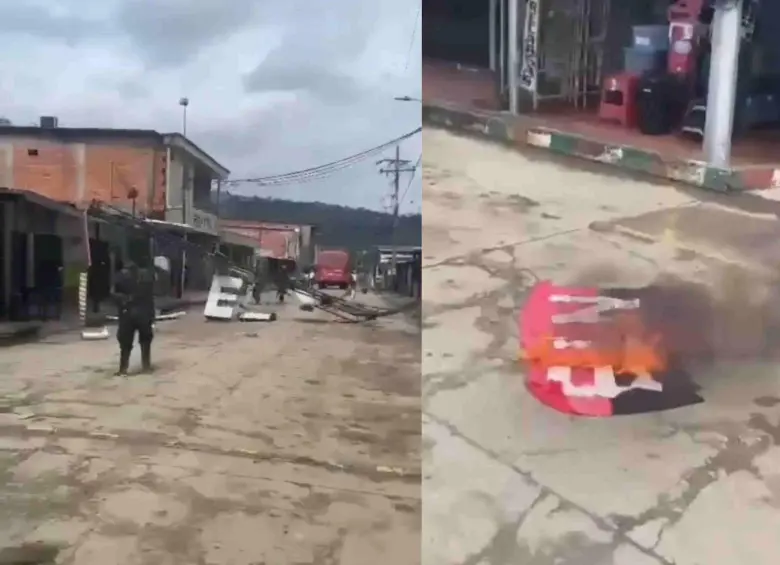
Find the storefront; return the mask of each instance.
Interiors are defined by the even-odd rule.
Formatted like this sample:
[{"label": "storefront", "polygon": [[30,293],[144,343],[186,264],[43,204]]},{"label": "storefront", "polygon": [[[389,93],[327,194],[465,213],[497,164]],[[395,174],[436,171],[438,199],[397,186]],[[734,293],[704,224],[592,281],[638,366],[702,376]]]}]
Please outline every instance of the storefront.
[{"label": "storefront", "polygon": [[422,31],[424,40],[422,45],[423,57],[478,68],[488,68],[490,64],[489,51],[489,43],[491,36],[490,28],[491,18],[489,12],[492,2],[467,0],[422,0],[423,18]]},{"label": "storefront", "polygon": [[[524,12],[518,12],[519,28],[515,34],[509,24],[509,62],[514,38],[518,41],[518,76],[507,75],[508,93],[505,109],[515,113],[535,113],[550,121],[550,126],[590,138],[610,138],[623,145],[643,146],[728,169],[733,155],[743,165],[761,164],[766,157],[776,162],[775,145],[780,129],[780,37],[780,3],[767,0],[637,0],[628,3],[615,0],[526,0]],[[513,87],[516,83],[518,100],[513,103]]]},{"label": "storefront", "polygon": [[[61,317],[62,311],[70,306],[76,309],[78,276],[86,268],[87,260],[84,236],[87,230],[93,230],[94,226],[86,226],[84,214],[71,207],[30,192],[11,189],[0,189],[0,297],[0,321],[20,321],[57,319]],[[71,271],[75,271],[74,283],[68,276]],[[77,288],[70,294],[72,283]]]},{"label": "storefront", "polygon": [[500,110],[506,106],[508,96],[510,57],[511,51],[508,46],[510,28],[509,21],[510,5],[515,7],[524,5],[523,0],[423,0],[423,48],[423,87],[425,100],[439,100],[483,109]]}]

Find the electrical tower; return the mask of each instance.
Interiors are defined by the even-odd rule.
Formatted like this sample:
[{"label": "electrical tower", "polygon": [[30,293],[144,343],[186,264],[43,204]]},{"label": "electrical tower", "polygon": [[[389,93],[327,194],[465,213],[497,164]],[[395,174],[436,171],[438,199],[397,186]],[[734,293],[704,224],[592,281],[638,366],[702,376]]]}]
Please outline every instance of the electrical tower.
[{"label": "electrical tower", "polygon": [[391,262],[392,276],[396,277],[397,257],[396,246],[400,204],[399,200],[400,184],[400,178],[403,173],[414,173],[417,167],[410,167],[411,161],[400,158],[400,145],[397,145],[395,151],[395,159],[388,158],[377,161],[376,165],[387,165],[384,168],[380,168],[379,172],[391,178],[393,183],[392,201],[392,213],[393,219],[391,239],[392,246],[391,257]]}]

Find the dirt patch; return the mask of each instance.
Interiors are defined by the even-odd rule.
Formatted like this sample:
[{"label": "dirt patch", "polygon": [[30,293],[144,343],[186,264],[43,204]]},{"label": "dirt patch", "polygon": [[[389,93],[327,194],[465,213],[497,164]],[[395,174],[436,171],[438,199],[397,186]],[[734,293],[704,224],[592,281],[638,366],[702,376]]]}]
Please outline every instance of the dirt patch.
[{"label": "dirt patch", "polygon": [[60,548],[49,544],[25,544],[17,547],[9,547],[0,549],[0,565],[54,565],[57,558],[60,552]]},{"label": "dirt patch", "polygon": [[[622,233],[651,241],[662,241],[710,256],[721,257],[726,261],[743,264],[747,263],[765,267],[780,267],[780,222],[775,216],[750,214],[713,205],[703,205],[657,211],[608,223],[613,227],[623,228]],[[605,225],[593,225],[591,229],[602,230],[608,229]]]}]

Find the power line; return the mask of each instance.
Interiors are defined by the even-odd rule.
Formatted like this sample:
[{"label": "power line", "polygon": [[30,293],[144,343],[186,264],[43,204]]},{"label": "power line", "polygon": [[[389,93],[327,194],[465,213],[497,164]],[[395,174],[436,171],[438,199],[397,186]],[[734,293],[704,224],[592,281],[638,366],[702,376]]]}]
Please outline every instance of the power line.
[{"label": "power line", "polygon": [[404,202],[407,194],[411,186],[416,174],[416,172],[420,165],[422,157],[422,153],[421,153],[412,169],[412,173],[410,177],[409,181],[400,199],[400,202]]},{"label": "power line", "polygon": [[400,183],[401,173],[408,172],[414,173],[414,169],[408,167],[410,161],[400,158],[400,144],[395,147],[395,158],[391,159],[387,158],[377,161],[377,165],[385,164],[393,167],[380,169],[380,173],[390,176],[393,181],[393,189],[392,198],[393,208],[392,215],[393,219],[391,236],[392,242],[391,269],[395,277],[397,263],[396,244],[397,231],[399,220],[400,203],[399,198]]},{"label": "power line", "polygon": [[253,184],[265,186],[274,186],[293,183],[309,182],[323,178],[350,167],[395,145],[421,132],[422,128],[420,127],[399,137],[344,158],[321,165],[283,174],[249,178],[231,179],[223,182],[222,186],[228,187],[238,184]]},{"label": "power line", "polygon": [[421,13],[422,3],[418,6],[415,18],[414,25],[411,36],[410,41],[407,52],[406,60],[404,68],[404,71],[408,70],[409,64],[410,64],[411,54],[414,44],[416,37],[417,28]]}]

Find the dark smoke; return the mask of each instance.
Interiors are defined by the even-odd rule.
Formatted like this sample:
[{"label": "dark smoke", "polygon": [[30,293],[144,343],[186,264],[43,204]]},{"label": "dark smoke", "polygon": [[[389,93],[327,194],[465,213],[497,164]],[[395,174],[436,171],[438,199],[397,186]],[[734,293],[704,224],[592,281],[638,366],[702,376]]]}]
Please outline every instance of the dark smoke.
[{"label": "dark smoke", "polygon": [[643,322],[650,331],[661,335],[665,349],[676,362],[685,364],[707,362],[715,363],[728,360],[780,359],[780,285],[777,281],[761,280],[744,270],[728,269],[709,285],[688,282],[671,276],[663,276],[649,286],[638,289],[615,289],[607,294],[640,297]]}]

